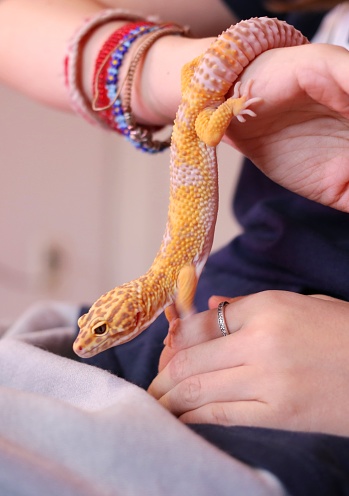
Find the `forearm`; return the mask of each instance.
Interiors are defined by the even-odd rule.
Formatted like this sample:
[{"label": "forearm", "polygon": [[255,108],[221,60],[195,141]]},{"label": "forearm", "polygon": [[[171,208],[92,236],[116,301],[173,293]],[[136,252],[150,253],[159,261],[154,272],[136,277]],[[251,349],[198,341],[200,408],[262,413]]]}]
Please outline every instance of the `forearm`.
[{"label": "forearm", "polygon": [[45,0],[3,0],[0,4],[0,81],[36,99],[53,106],[64,109],[70,108],[66,89],[64,83],[64,68],[63,63],[69,38],[81,24],[85,18],[99,11],[100,7],[94,1],[88,0],[57,0],[49,2]]},{"label": "forearm", "polygon": [[[150,48],[137,69],[132,88],[132,110],[134,115],[139,122],[161,125],[172,123],[180,101],[180,93],[181,85],[180,76],[182,66],[205,51],[211,42],[211,38],[196,39],[179,36],[164,36],[156,41]],[[103,42],[117,27],[119,23],[110,23],[95,32],[86,45],[84,52],[83,63],[84,75],[83,80],[84,90],[89,100],[93,99],[92,90],[92,81],[94,65],[99,50]],[[121,72],[120,81],[123,81],[129,60],[137,49],[137,44],[123,65],[125,66]]]},{"label": "forearm", "polygon": [[[31,0],[3,0],[0,4],[0,81],[33,98],[51,106],[66,110],[70,109],[69,97],[64,80],[64,60],[69,39],[83,23],[85,19],[94,15],[105,8],[107,3],[111,6],[128,8],[131,12],[139,12],[143,9],[138,0],[131,0],[128,7],[119,2],[104,2],[102,4],[92,0]],[[173,120],[180,96],[180,71],[183,64],[203,52],[209,44],[210,39],[190,39],[177,36],[167,36],[156,41],[145,57],[144,63],[140,64],[135,77],[132,104],[134,115],[142,121],[157,124],[164,124]],[[82,76],[83,88],[89,99],[92,99],[92,80],[95,62],[98,52],[106,38],[124,22],[111,22],[96,30],[89,39],[83,51],[82,68]],[[157,2],[150,2],[146,7],[146,14],[150,13],[154,3],[154,9],[158,8]],[[222,24],[222,20],[213,22],[216,27]],[[194,16],[188,12],[188,24]],[[217,0],[207,0],[213,4]],[[161,16],[165,12],[157,12]],[[179,22],[177,17],[173,22]]]}]

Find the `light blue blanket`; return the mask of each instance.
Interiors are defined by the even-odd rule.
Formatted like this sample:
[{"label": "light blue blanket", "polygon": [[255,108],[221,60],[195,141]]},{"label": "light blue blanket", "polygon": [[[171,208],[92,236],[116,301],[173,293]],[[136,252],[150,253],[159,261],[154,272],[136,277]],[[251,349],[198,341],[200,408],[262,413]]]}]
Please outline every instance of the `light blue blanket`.
[{"label": "light blue blanket", "polygon": [[46,303],[32,308],[10,328],[2,331],[0,342],[0,496],[114,496],[118,495],[163,496],[199,496],[228,495],[279,496],[285,494],[277,480],[269,473],[253,469],[233,459],[201,438],[171,415],[143,390],[97,368],[72,360],[71,346],[74,339],[77,308],[59,303]]}]

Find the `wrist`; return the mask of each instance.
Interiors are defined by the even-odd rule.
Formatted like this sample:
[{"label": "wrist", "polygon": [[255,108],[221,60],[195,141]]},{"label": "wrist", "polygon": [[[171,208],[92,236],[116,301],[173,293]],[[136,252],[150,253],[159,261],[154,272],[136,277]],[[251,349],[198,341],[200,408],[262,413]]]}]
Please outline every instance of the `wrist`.
[{"label": "wrist", "polygon": [[179,36],[168,35],[157,40],[148,51],[137,69],[132,90],[132,108],[135,116],[139,122],[156,125],[172,124],[181,99],[181,70],[184,64],[192,60],[204,52],[212,42],[211,38],[196,39]]},{"label": "wrist", "polygon": [[[180,76],[183,65],[203,52],[210,43],[209,39],[194,39],[176,35],[167,35],[156,40],[143,57],[137,67],[132,87],[132,110],[135,117],[140,123],[160,126],[173,123],[174,117],[180,101]],[[98,27],[88,38],[83,48],[81,66],[82,73],[81,78],[82,89],[91,105],[94,98],[93,89],[93,80],[96,60],[103,44],[113,33],[128,22],[122,21],[114,21]],[[141,40],[136,42],[127,55],[120,71],[120,82],[124,81],[130,61],[136,52]]]},{"label": "wrist", "polygon": [[107,10],[88,20],[73,37],[68,52],[66,69],[67,83],[73,108],[89,122],[114,129],[127,137],[135,146],[151,152],[159,151],[169,145],[164,142],[153,142],[151,128],[172,123],[181,98],[181,70],[184,65],[205,51],[213,40],[209,38],[193,39],[185,36],[186,30],[180,26],[169,24],[154,24],[143,18],[139,19],[122,12],[124,18],[120,19],[120,12]]}]

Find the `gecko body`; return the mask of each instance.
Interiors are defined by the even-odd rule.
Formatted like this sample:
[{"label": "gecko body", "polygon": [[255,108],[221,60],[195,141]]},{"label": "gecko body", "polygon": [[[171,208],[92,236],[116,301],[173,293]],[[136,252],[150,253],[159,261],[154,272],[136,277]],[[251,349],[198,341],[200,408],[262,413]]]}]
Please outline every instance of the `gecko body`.
[{"label": "gecko body", "polygon": [[[148,327],[163,310],[180,302],[181,310],[185,313],[190,311],[196,285],[211,249],[218,208],[218,180],[216,147],[221,140],[231,120],[235,116],[241,121],[245,121],[245,115],[256,116],[249,107],[259,101],[259,98],[250,98],[251,84],[247,84],[243,92],[236,81],[246,66],[261,53],[270,49],[307,43],[306,38],[298,31],[283,21],[267,18],[253,18],[230,27],[216,39],[204,54],[185,66],[182,73],[182,99],[176,115],[171,142],[170,179],[170,197],[167,223],[161,246],[148,272],[139,278],[115,288],[100,297],[79,320],[80,331],[74,345],[75,352],[82,357],[90,357],[106,349],[132,339]],[[234,94],[229,98],[225,97],[235,83]]]}]

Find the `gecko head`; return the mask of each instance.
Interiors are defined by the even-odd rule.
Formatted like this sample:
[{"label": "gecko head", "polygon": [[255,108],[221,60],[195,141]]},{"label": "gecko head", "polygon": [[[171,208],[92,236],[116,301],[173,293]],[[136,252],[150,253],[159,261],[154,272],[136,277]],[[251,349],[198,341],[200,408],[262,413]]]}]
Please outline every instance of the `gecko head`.
[{"label": "gecko head", "polygon": [[139,301],[139,295],[136,290],[133,290],[124,285],[109,292],[102,296],[95,302],[87,313],[79,318],[78,323],[80,330],[78,335],[73,345],[73,348],[76,354],[84,358],[89,358],[109,348],[123,343],[132,339],[142,331],[147,325],[141,325],[144,313]]}]

